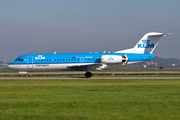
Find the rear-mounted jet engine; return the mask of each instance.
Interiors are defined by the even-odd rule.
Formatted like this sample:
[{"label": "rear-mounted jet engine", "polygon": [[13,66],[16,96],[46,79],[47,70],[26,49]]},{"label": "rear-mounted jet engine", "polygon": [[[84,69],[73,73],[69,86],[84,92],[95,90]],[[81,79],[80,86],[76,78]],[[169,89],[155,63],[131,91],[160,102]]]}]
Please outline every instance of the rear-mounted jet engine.
[{"label": "rear-mounted jet engine", "polygon": [[111,63],[123,63],[127,64],[128,60],[128,58],[126,54],[124,56],[114,55],[102,55],[101,58],[101,63],[108,63],[106,64]]}]

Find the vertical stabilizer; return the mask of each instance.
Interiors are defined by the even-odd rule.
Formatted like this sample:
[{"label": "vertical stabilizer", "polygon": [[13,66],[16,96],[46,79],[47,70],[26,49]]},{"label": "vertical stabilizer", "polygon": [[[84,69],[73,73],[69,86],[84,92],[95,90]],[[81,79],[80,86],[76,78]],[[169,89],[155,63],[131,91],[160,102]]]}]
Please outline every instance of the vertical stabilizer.
[{"label": "vertical stabilizer", "polygon": [[156,47],[161,37],[165,36],[168,34],[153,32],[145,34],[137,44],[132,49],[131,53],[144,53],[149,54],[147,53],[152,53]]}]

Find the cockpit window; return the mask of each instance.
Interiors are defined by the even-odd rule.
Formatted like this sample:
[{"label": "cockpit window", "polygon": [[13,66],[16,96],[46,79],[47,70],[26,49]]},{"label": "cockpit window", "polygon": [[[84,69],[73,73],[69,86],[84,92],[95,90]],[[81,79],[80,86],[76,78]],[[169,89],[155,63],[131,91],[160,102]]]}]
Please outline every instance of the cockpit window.
[{"label": "cockpit window", "polygon": [[20,59],[18,58],[14,61],[23,61],[23,59]]},{"label": "cockpit window", "polygon": [[23,61],[23,59],[19,59],[18,61]]}]

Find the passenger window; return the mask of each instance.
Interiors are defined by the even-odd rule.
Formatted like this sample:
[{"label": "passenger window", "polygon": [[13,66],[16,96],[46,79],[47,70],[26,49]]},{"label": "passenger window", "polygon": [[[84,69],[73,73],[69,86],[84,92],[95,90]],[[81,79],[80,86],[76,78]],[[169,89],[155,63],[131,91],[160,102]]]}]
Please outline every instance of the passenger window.
[{"label": "passenger window", "polygon": [[43,61],[42,59],[41,61]]},{"label": "passenger window", "polygon": [[64,59],[63,60],[64,62]]},{"label": "passenger window", "polygon": [[79,59],[76,60],[79,61]]},{"label": "passenger window", "polygon": [[86,61],[88,60],[86,59],[85,59]]},{"label": "passenger window", "polygon": [[92,60],[91,58],[90,60]]},{"label": "passenger window", "polygon": [[51,59],[48,60],[51,61]]},{"label": "passenger window", "polygon": [[48,62],[48,59],[47,60]]},{"label": "passenger window", "polygon": [[56,59],[55,60],[56,62]]},{"label": "passenger window", "polygon": [[73,59],[70,60],[73,61]]},{"label": "passenger window", "polygon": [[76,59],[73,60],[76,61]]},{"label": "passenger window", "polygon": [[70,62],[70,59],[69,60]]},{"label": "passenger window", "polygon": [[39,59],[39,61],[40,61],[40,60]]},{"label": "passenger window", "polygon": [[59,59],[56,60],[59,61]]}]

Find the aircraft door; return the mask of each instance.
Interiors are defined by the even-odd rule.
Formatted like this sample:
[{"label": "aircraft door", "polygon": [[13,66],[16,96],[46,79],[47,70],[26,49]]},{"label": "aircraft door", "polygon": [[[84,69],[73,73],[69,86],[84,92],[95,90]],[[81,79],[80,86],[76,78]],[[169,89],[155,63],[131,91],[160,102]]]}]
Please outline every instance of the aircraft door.
[{"label": "aircraft door", "polygon": [[27,68],[29,69],[33,69],[33,57],[32,56],[28,56],[27,61]]}]

